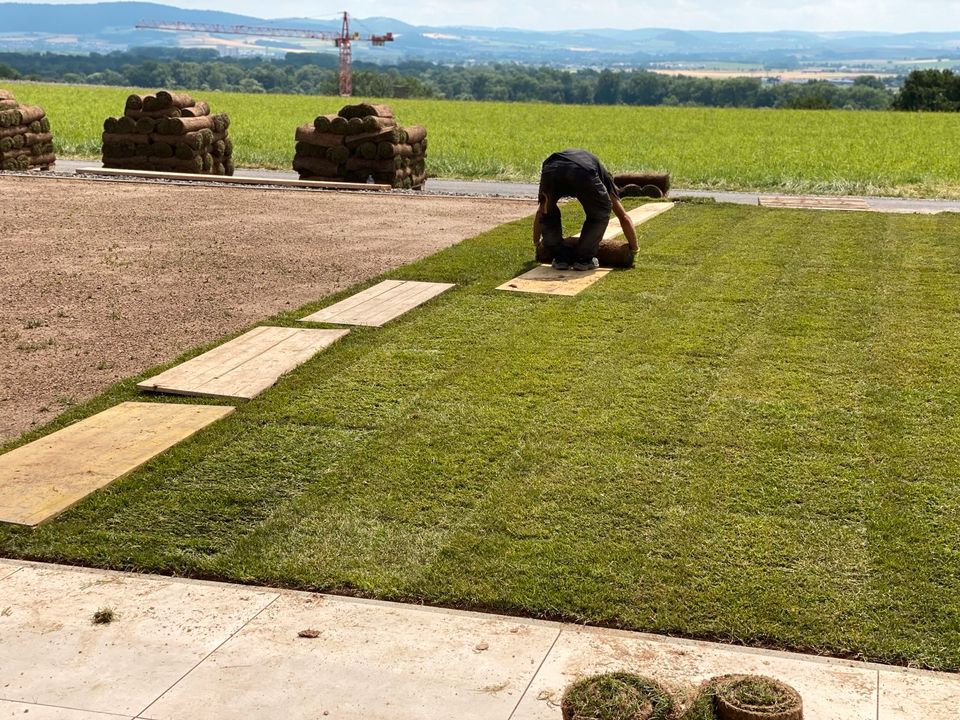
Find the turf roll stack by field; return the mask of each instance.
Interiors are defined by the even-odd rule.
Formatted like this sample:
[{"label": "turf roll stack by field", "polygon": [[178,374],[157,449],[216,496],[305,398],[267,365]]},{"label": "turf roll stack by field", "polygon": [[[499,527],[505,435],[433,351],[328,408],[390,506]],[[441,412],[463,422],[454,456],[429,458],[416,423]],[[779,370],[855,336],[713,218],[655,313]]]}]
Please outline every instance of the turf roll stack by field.
[{"label": "turf roll stack by field", "polygon": [[41,107],[19,104],[9,90],[0,89],[0,170],[23,171],[32,169],[47,170],[54,166],[56,158],[54,153],[50,122],[44,111]]},{"label": "turf roll stack by field", "polygon": [[129,95],[123,116],[106,118],[103,126],[102,149],[104,167],[111,168],[219,175],[232,175],[234,171],[232,142],[228,136],[229,118],[225,113],[211,114],[209,104],[196,100],[187,94],[159,91],[153,95]]},{"label": "turf roll stack by field", "polygon": [[639,197],[662,198],[668,194],[670,187],[670,175],[666,173],[632,173],[616,175],[613,179],[621,197]]},{"label": "turf roll stack by field", "polygon": [[303,179],[356,182],[364,183],[370,181],[398,188],[421,189],[426,179],[425,162],[427,143],[427,131],[423,126],[415,125],[404,128],[399,125],[391,108],[386,105],[359,104],[344,106],[337,115],[319,115],[313,123],[298,127],[295,134],[296,146],[293,167]]}]

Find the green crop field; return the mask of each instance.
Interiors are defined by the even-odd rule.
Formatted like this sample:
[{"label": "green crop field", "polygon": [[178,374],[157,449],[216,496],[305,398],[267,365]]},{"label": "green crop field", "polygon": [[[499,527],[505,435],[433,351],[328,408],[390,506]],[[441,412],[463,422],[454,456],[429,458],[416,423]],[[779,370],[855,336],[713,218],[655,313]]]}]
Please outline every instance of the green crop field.
[{"label": "green crop field", "polygon": [[[404,124],[424,124],[430,131],[428,170],[433,177],[535,180],[541,161],[554,150],[574,146],[592,149],[614,172],[645,169],[671,171],[677,187],[960,198],[960,156],[955,145],[960,134],[960,114],[829,111],[813,111],[565,106],[425,100],[389,100]],[[247,94],[197,91],[215,110],[230,113],[237,165],[289,169],[292,158],[294,128],[323,113],[335,112],[344,102],[336,97]],[[44,106],[52,119],[59,154],[68,157],[98,157],[102,119],[121,113],[129,89],[8,83],[20,101]]]}]

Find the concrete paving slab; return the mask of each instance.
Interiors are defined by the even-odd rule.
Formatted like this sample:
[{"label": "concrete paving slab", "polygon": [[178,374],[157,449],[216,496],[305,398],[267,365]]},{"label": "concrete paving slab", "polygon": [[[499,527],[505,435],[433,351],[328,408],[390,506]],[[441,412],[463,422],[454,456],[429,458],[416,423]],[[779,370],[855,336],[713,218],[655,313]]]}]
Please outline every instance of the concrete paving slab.
[{"label": "concrete paving slab", "polygon": [[106,714],[26,703],[4,701],[0,701],[0,719],[15,718],[21,720],[134,720],[128,715]]},{"label": "concrete paving slab", "polygon": [[203,397],[235,399],[252,399],[276,383],[280,378],[347,334],[350,330],[324,330],[261,326],[138,384],[138,389],[149,391]]},{"label": "concrete paving slab", "polygon": [[957,720],[960,716],[960,675],[952,675],[941,673],[914,673],[906,671],[881,670],[879,674],[879,720]]},{"label": "concrete paving slab", "polygon": [[795,687],[804,699],[804,720],[875,720],[877,705],[877,670],[838,662],[821,662],[783,653],[757,652],[715,644],[671,640],[631,633],[590,629],[565,628],[511,720],[556,720],[561,717],[559,704],[565,688],[581,676],[614,671],[629,671],[652,677],[671,689],[679,691],[715,676],[732,673],[755,673],[774,677]]},{"label": "concrete paving slab", "polygon": [[0,581],[18,571],[19,567],[11,563],[0,561]]},{"label": "concrete paving slab", "polygon": [[[135,717],[278,596],[275,592],[211,584],[178,582],[167,578],[129,576],[26,564],[17,572],[0,582],[0,632],[3,660],[0,700],[34,703]],[[112,608],[117,618],[109,625],[93,625],[92,616],[99,608]]]},{"label": "concrete paving slab", "polygon": [[[328,717],[373,720],[421,720],[425,718],[507,720],[555,639],[559,626],[503,617],[433,611],[408,606],[290,593],[273,604],[142,715],[153,720],[275,719],[281,706],[286,720]],[[320,632],[314,640],[297,637],[303,629]]]},{"label": "concrete paving slab", "polygon": [[232,407],[125,402],[0,456],[0,521],[32,526],[50,519],[95,491],[130,473],[154,457],[232,412]]},{"label": "concrete paving slab", "polygon": [[610,273],[610,268],[598,268],[581,272],[570,270],[563,271],[554,269],[549,265],[540,265],[496,288],[499,290],[517,292],[566,296],[575,296]]},{"label": "concrete paving slab", "polygon": [[379,327],[454,287],[455,284],[396,280],[386,280],[299,320],[306,322],[320,322],[375,327]]}]

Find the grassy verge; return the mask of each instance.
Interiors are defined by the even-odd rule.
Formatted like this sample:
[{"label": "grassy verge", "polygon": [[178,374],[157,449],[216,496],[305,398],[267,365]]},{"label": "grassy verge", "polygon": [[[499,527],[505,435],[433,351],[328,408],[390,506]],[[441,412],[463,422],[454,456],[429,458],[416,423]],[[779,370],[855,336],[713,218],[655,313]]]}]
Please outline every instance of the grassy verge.
[{"label": "grassy verge", "polygon": [[[543,158],[562,147],[579,146],[593,150],[613,171],[670,170],[678,187],[718,189],[960,198],[960,162],[953,143],[960,130],[960,114],[830,111],[753,110],[705,108],[562,106],[431,100],[388,100],[405,124],[420,123],[430,128],[428,170],[431,176],[535,181]],[[230,113],[237,165],[289,169],[294,151],[293,129],[322,113],[336,112],[344,103],[342,98],[196,91],[216,110]],[[21,101],[43,106],[51,117],[59,155],[69,157],[98,158],[103,118],[121,113],[129,89],[7,83]]]},{"label": "grassy verge", "polygon": [[[0,527],[0,552],[4,555],[316,589],[551,617],[960,670],[960,361],[960,219],[954,217],[802,212],[723,205],[682,205],[643,227],[636,270],[615,272],[575,299],[501,293],[493,287],[526,268],[530,256],[528,223],[512,223],[390,274],[394,277],[453,282],[459,287],[381,330],[359,329],[227,419],[37,530]],[[74,418],[135,394],[129,382],[72,414]],[[277,319],[286,323],[330,300]]]}]

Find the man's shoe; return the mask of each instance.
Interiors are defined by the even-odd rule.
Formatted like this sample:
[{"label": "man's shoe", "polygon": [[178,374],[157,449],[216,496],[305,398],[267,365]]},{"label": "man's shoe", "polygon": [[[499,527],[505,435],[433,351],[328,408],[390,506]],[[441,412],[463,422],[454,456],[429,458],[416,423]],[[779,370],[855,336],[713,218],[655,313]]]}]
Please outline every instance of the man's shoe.
[{"label": "man's shoe", "polygon": [[552,268],[556,270],[569,270],[571,266],[566,262],[558,260],[553,260],[551,264]]},{"label": "man's shoe", "polygon": [[575,262],[572,266],[574,270],[579,271],[585,271],[597,269],[599,266],[599,262],[597,258],[592,258],[588,261],[579,261]]}]

